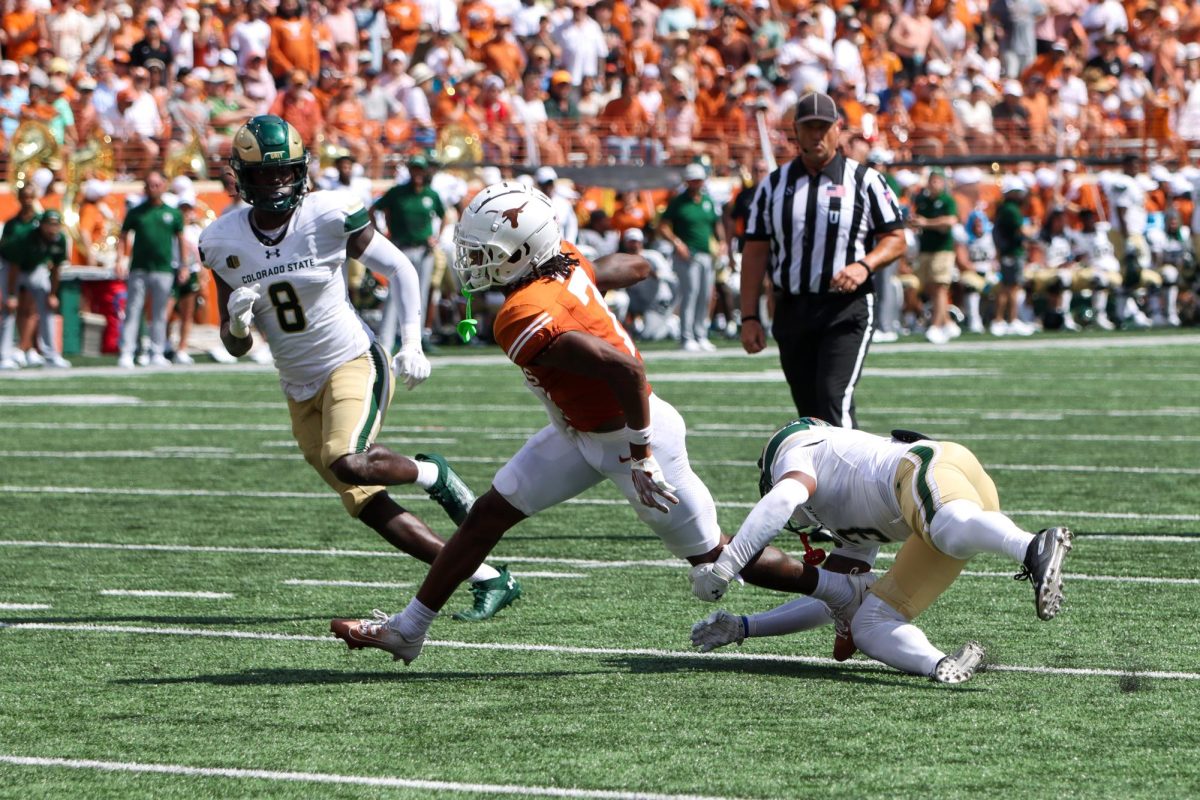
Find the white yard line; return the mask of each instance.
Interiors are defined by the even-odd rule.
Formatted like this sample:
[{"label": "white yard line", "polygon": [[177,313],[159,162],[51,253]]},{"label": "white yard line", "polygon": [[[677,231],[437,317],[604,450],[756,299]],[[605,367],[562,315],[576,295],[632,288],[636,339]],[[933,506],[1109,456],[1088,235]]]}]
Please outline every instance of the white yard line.
[{"label": "white yard line", "polygon": [[[791,655],[762,654],[730,651],[702,654],[698,652],[641,648],[602,648],[522,643],[483,643],[430,640],[425,645],[437,648],[504,651],[529,653],[534,652],[594,656],[645,656],[659,658],[687,660],[710,659],[739,661],[743,660],[794,663],[821,666],[835,666],[840,663],[831,658]],[[68,631],[109,634],[151,635],[292,642],[312,642],[343,645],[341,641],[329,635],[321,636],[234,630],[50,623],[0,623],[0,630],[21,631]],[[1129,675],[1129,670],[1098,668],[1066,668],[988,664],[987,670],[999,672],[1031,672],[1036,674],[1118,677]],[[1167,679],[1200,680],[1200,673],[1177,671],[1136,671],[1140,677]],[[851,668],[892,669],[878,662],[866,659],[857,659],[850,663]]]},{"label": "white yard line", "polygon": [[[297,499],[332,502],[338,498],[329,492],[276,492],[243,490],[175,489],[142,487],[138,488],[48,486],[28,486],[0,484],[0,494],[43,494],[121,496],[241,498],[276,499]],[[1192,522],[1200,521],[1200,514],[1145,514],[1133,512],[1103,512],[1059,510],[1004,510],[1008,516],[1039,516],[1051,518],[1070,518]],[[569,505],[604,506],[618,507],[629,505],[626,499],[588,498],[576,498],[565,502]],[[749,509],[756,503],[748,501],[728,501],[717,504],[719,508]],[[396,501],[416,501],[429,499],[423,494],[398,494],[390,494]]]},{"label": "white yard line", "polygon": [[98,591],[99,595],[109,596],[132,597],[173,598],[202,599],[231,599],[235,595],[228,593],[204,591],[197,591],[193,592],[183,591],[145,590],[121,589],[106,589]]},{"label": "white yard line", "polygon": [[25,610],[48,610],[52,608],[51,604],[29,603],[0,603],[0,610],[10,611]]},{"label": "white yard line", "polygon": [[196,767],[186,765],[36,757],[0,754],[0,762],[17,766],[61,768],[107,772],[150,773],[192,777],[274,781],[278,782],[368,786],[375,788],[408,789],[445,792],[457,792],[487,795],[512,795],[530,797],[582,798],[600,800],[726,800],[722,798],[697,795],[677,795],[631,791],[571,788],[501,784],[480,784],[382,776],[367,776],[238,768]]},{"label": "white yard line", "polygon": [[414,582],[366,582],[343,580],[321,580],[299,579],[282,580],[282,584],[292,586],[315,587],[339,587],[362,588],[391,589],[402,589],[414,587]]},{"label": "white yard line", "polygon": [[[294,449],[296,453],[234,453],[225,448],[156,448],[152,451],[138,450],[92,450],[82,451],[0,450],[0,459],[33,458],[74,460],[109,459],[177,459],[267,461],[304,461],[294,441],[266,442],[264,446]],[[1125,475],[1200,475],[1200,468],[1074,465],[1050,464],[985,464],[988,470],[1023,472],[1091,473]],[[757,466],[756,462],[748,460],[691,460],[693,467],[721,467],[752,468]],[[511,459],[505,457],[480,456],[455,456],[453,462],[503,465]]]},{"label": "white yard line", "polygon": [[[171,545],[0,540],[0,547],[131,551],[205,554],[394,558],[411,558],[396,550],[379,551]],[[569,558],[510,556],[496,559],[510,564],[561,565],[579,569],[684,568],[688,565],[683,559],[605,560]],[[1174,585],[1200,585],[1200,578],[1170,578],[1164,577],[1073,574],[1066,577],[1073,580]],[[414,583],[368,582],[329,580],[289,579],[282,582],[287,585],[306,586],[340,586],[374,588],[409,588]],[[1098,539],[1131,542],[1153,541],[1160,543],[1200,544],[1200,537],[1088,535],[1082,541]],[[513,573],[520,577],[534,577],[571,579],[586,578],[585,574],[574,572],[528,571]],[[1011,578],[1012,572],[963,572],[969,576]],[[877,556],[878,561],[894,560],[895,553],[885,551]]]}]

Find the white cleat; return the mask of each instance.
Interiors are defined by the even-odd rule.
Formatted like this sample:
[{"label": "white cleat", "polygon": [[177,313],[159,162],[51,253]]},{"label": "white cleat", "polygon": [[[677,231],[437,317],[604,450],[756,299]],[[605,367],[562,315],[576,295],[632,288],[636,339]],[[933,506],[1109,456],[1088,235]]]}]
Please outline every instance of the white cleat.
[{"label": "white cleat", "polygon": [[176,351],[174,355],[174,363],[178,365],[194,365],[194,360],[187,352],[181,351]]},{"label": "white cleat", "polygon": [[706,653],[729,644],[741,644],[746,636],[744,618],[722,609],[712,613],[705,619],[697,622],[692,626],[690,635],[693,646],[698,647],[701,652]]},{"label": "white cleat", "polygon": [[238,359],[227,351],[222,347],[214,347],[207,352],[214,362],[224,364],[230,364],[237,363]]},{"label": "white cleat", "polygon": [[935,682],[945,684],[961,684],[971,679],[982,664],[985,656],[985,652],[982,646],[974,642],[967,642],[955,654],[943,657],[936,665],[931,677]]},{"label": "white cleat", "polygon": [[415,641],[407,639],[388,625],[390,619],[389,615],[375,608],[373,618],[360,620],[346,619],[333,619],[330,624],[330,630],[353,650],[365,647],[372,647],[384,650],[392,654],[394,660],[402,660],[407,666],[420,655],[425,640],[424,636]]}]

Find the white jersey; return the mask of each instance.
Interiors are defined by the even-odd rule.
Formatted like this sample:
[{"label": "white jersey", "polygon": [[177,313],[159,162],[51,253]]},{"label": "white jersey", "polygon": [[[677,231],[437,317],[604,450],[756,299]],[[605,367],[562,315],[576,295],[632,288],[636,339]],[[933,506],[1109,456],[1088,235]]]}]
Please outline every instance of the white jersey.
[{"label": "white jersey", "polygon": [[787,425],[773,436],[764,452],[764,470],[770,469],[771,486],[789,472],[801,472],[815,478],[816,488],[811,499],[797,509],[791,520],[799,526],[823,525],[830,530],[838,541],[853,548],[874,547],[881,543],[903,541],[913,532],[904,520],[895,491],[894,480],[903,456],[913,445],[857,430],[820,425],[810,425],[801,420]]},{"label": "white jersey", "polygon": [[1092,232],[1080,231],[1073,234],[1073,255],[1088,267],[1109,271],[1120,271],[1120,265],[1107,230],[1098,229]]},{"label": "white jersey", "polygon": [[199,245],[202,263],[231,288],[260,284],[260,297],[253,307],[255,326],[264,334],[271,349],[284,391],[294,400],[301,401],[313,397],[337,367],[365,353],[374,338],[349,301],[343,270],[348,237],[370,224],[369,212],[359,200],[340,191],[320,191],[307,195],[290,218],[285,231],[268,239],[250,227],[250,207],[221,216],[202,232]]}]

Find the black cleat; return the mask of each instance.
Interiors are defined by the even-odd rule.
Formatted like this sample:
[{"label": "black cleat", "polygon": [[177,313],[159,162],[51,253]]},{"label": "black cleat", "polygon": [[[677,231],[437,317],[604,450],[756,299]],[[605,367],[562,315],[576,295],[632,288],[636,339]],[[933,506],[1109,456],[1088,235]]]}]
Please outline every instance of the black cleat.
[{"label": "black cleat", "polygon": [[1072,545],[1072,532],[1064,527],[1054,527],[1040,531],[1029,545],[1025,557],[1023,570],[1014,576],[1015,580],[1031,580],[1035,593],[1035,604],[1038,617],[1043,620],[1052,620],[1061,609],[1063,598],[1063,581],[1062,564]]}]

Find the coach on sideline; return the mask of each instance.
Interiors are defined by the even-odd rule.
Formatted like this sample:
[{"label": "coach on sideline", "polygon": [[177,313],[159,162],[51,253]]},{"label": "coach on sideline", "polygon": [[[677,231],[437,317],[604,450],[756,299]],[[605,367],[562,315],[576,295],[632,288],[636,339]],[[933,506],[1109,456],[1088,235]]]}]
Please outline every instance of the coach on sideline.
[{"label": "coach on sideline", "polygon": [[800,156],[772,172],[757,188],[748,216],[742,267],[742,344],[749,354],[765,349],[765,335],[758,312],[763,276],[769,272],[776,299],[772,333],[779,346],[781,363],[799,415],[816,417],[842,427],[856,427],[853,394],[869,346],[874,323],[874,300],[872,274],[903,254],[905,247],[904,225],[897,202],[880,173],[839,153],[841,127],[837,105],[828,95],[811,91],[797,101],[794,132]]}]

